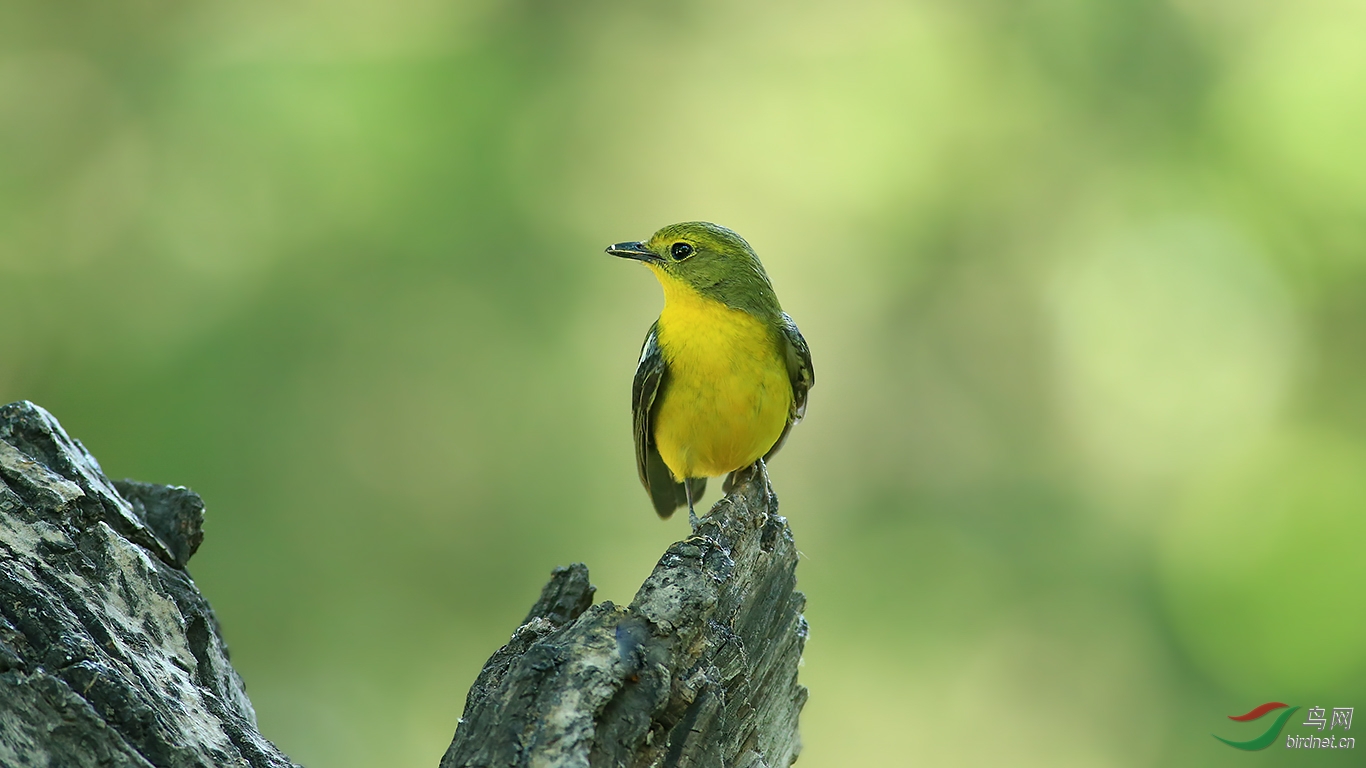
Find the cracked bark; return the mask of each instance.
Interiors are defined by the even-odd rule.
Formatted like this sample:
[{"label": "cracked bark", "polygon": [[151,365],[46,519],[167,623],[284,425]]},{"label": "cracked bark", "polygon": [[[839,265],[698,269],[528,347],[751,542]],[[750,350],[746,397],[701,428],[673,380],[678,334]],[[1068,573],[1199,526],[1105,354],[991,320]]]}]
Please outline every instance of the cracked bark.
[{"label": "cracked bark", "polygon": [[[3,768],[113,766],[290,768],[291,761],[260,734],[242,682],[232,667],[214,613],[185,569],[202,539],[203,503],[189,489],[107,479],[94,458],[48,412],[26,401],[0,407],[0,764]],[[806,635],[803,595],[795,590],[796,549],[765,472],[752,472],[697,525],[689,538],[671,545],[628,607],[592,603],[593,589],[583,564],[557,569],[511,641],[492,656],[468,692],[465,710],[440,767],[689,766],[786,767],[801,750],[796,721],[807,696],[796,675]]]},{"label": "cracked bark", "polygon": [[628,607],[605,602],[591,607],[593,589],[583,564],[556,569],[530,614],[505,646],[491,657],[468,694],[465,710],[439,768],[590,766],[594,768],[696,767],[786,768],[800,752],[797,719],[808,693],[796,680],[806,633],[803,595],[795,590],[796,548],[764,471],[750,472],[695,528],[691,537],[671,545]]},{"label": "cracked bark", "polygon": [[184,567],[202,539],[203,503],[186,488],[107,480],[95,459],[44,410],[26,401],[0,407],[0,766],[127,767],[238,766],[253,768],[287,768],[293,764],[258,732],[253,709],[231,665],[215,616]]}]

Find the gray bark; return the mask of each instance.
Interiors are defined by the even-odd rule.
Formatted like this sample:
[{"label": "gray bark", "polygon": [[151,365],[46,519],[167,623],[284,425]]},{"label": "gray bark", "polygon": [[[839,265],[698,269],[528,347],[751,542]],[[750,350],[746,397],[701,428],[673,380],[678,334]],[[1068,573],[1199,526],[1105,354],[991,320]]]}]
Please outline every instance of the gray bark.
[{"label": "gray bark", "polygon": [[694,529],[692,537],[671,545],[627,608],[605,602],[590,608],[593,590],[583,564],[557,569],[524,623],[490,659],[469,692],[463,716],[439,768],[570,767],[616,768],[685,767],[787,768],[801,749],[796,720],[808,694],[796,679],[805,637],[804,596],[794,588],[798,551],[762,468],[746,476]]},{"label": "gray bark", "polygon": [[108,481],[94,458],[43,409],[22,401],[0,407],[0,765],[6,768],[116,766],[288,768],[292,763],[258,732],[253,709],[229,659],[215,616],[184,567],[202,539],[203,503],[186,488]]},{"label": "gray bark", "polygon": [[[292,763],[260,734],[241,680],[233,669],[214,614],[184,568],[202,540],[203,503],[188,489],[106,479],[96,460],[45,411],[29,402],[0,406],[0,764],[2,768],[116,766],[288,768]],[[794,588],[798,552],[761,467],[749,474],[695,526],[690,538],[670,546],[629,606],[592,605],[593,589],[583,564],[557,569],[526,619],[477,677],[441,768],[720,766],[786,768],[801,750],[796,721],[807,696],[796,675],[806,635],[803,595]]]}]

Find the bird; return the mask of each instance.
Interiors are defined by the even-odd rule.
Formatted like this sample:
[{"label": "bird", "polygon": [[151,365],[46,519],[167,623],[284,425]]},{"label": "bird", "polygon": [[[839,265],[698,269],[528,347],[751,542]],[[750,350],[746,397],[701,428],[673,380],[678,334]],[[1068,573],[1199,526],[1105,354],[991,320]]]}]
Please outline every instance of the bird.
[{"label": "bird", "polygon": [[638,474],[658,515],[665,520],[686,503],[692,525],[698,524],[693,504],[703,495],[708,477],[727,475],[724,488],[729,493],[741,471],[768,461],[783,446],[793,426],[803,418],[815,377],[809,347],[791,317],[784,312],[755,250],[738,233],[718,225],[701,221],[673,224],[658,230],[648,240],[616,243],[605,250],[614,256],[641,262],[652,271],[663,289],[665,305],[645,337],[632,386],[633,435]]}]

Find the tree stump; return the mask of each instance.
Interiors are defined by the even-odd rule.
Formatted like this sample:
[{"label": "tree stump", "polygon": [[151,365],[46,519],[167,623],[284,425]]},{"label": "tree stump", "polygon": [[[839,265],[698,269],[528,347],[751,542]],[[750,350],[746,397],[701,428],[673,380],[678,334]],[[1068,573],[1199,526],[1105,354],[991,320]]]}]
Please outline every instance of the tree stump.
[{"label": "tree stump", "polygon": [[0,767],[42,766],[82,768],[86,766],[287,768],[293,764],[258,732],[253,709],[232,666],[214,614],[184,568],[202,539],[203,503],[189,489],[107,480],[95,459],[44,410],[26,401],[0,407]]},{"label": "tree stump", "polygon": [[[0,407],[0,764],[3,768],[114,766],[291,768],[290,760],[258,732],[253,709],[232,666],[214,614],[185,569],[202,539],[203,502],[187,488],[108,480],[93,457],[41,407],[21,401]],[[583,564],[557,569],[523,624],[485,666],[468,693],[466,707],[440,768],[719,766],[786,768],[801,750],[796,723],[807,692],[795,679],[806,635],[803,595],[795,590],[796,546],[761,466],[745,476],[694,528],[692,536],[669,547],[630,605],[592,604],[593,589]]]},{"label": "tree stump", "polygon": [[761,464],[699,521],[691,537],[670,546],[628,607],[605,602],[591,607],[593,589],[583,564],[557,569],[522,625],[484,667],[468,695],[464,713],[439,768],[609,768],[683,767],[787,768],[799,754],[798,716],[808,694],[796,679],[807,630],[803,595],[794,588],[798,554],[785,519],[776,515],[777,501]]}]

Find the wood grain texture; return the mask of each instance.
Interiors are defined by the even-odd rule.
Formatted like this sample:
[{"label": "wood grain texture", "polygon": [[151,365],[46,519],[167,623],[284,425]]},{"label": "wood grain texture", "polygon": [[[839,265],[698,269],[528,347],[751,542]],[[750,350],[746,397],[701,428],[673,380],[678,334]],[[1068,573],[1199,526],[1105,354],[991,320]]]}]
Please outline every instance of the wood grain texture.
[{"label": "wood grain texture", "polygon": [[68,435],[48,412],[28,402],[0,406],[0,765],[6,768],[112,766],[287,768],[293,764],[257,731],[254,711],[231,664],[213,612],[184,568],[202,538],[203,503],[188,489],[139,483],[110,483],[91,454]]},{"label": "wood grain texture", "polygon": [[[188,489],[106,479],[96,460],[43,409],[23,401],[0,407],[0,767],[74,766],[291,768],[291,761],[260,734],[241,681],[231,666],[215,616],[185,568],[202,539],[203,503]],[[734,490],[699,521],[689,538],[670,545],[629,606],[595,604],[586,566],[557,568],[524,622],[490,659],[468,692],[465,710],[440,767],[787,767],[799,753],[798,717],[808,693],[796,680],[805,639],[804,596],[795,590],[797,550],[762,466],[738,476]]]},{"label": "wood grain texture", "polygon": [[[465,710],[440,768],[664,767],[717,766],[787,768],[801,751],[797,719],[808,693],[797,681],[797,670],[807,633],[803,595],[794,588],[798,555],[786,520],[776,515],[777,500],[762,468],[741,477],[732,493],[717,503],[688,538],[670,546],[628,607],[605,602],[592,607],[587,569],[580,564],[556,570],[527,620],[491,658],[468,694]],[[545,606],[577,605],[577,611],[545,610]]]}]

